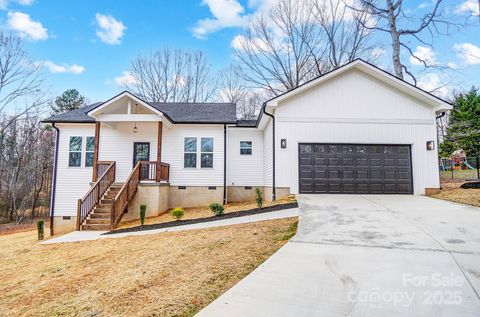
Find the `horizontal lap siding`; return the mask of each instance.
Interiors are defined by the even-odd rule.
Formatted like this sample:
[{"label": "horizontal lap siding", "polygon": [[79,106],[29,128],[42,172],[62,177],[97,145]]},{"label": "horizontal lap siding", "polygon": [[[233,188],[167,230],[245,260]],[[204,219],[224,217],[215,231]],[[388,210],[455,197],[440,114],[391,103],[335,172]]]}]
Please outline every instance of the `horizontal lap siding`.
[{"label": "horizontal lap siding", "polygon": [[95,124],[58,124],[60,135],[58,150],[57,178],[56,185],[55,216],[76,216],[77,210],[77,200],[85,195],[90,187],[90,182],[92,178],[93,167],[70,167],[68,166],[69,148],[69,144],[70,136],[83,136],[82,147],[82,166],[83,166],[85,158],[85,137],[90,136],[94,136],[95,132]]},{"label": "horizontal lap siding", "polygon": [[[179,124],[169,128],[164,125],[163,134],[162,157],[162,161],[170,164],[170,184],[176,186],[223,186],[224,164],[223,159],[224,129],[223,125],[187,125]],[[214,145],[213,168],[200,168],[200,162],[197,158],[197,168],[184,168],[184,137],[197,137],[199,143],[201,137],[214,137]],[[198,158],[201,152],[197,152]]]},{"label": "horizontal lap siding", "polygon": [[116,123],[113,128],[106,126],[102,124],[100,131],[99,158],[100,161],[116,161],[116,182],[123,182],[128,178],[133,168],[133,146],[134,142],[146,142],[150,144],[150,161],[156,161],[157,145],[158,122],[140,122],[136,124],[137,128],[137,133],[133,132],[134,122]]},{"label": "horizontal lap siding", "polygon": [[[263,186],[264,178],[263,174],[264,170],[263,161],[264,163],[264,147],[263,132],[257,129],[245,128],[228,128],[228,135],[227,172],[227,185],[232,186]],[[252,141],[252,155],[240,155],[240,141]]]},{"label": "horizontal lap siding", "polygon": [[[415,194],[423,194],[426,187],[439,187],[437,160],[437,151],[426,151],[426,141],[436,141],[435,113],[429,106],[389,86],[358,71],[351,71],[283,102],[276,108],[276,167],[277,187],[291,187],[293,193],[298,193],[298,143],[345,143],[376,144],[405,144],[412,145],[413,186]],[[287,149],[281,149],[279,140],[283,138],[287,139]]]}]

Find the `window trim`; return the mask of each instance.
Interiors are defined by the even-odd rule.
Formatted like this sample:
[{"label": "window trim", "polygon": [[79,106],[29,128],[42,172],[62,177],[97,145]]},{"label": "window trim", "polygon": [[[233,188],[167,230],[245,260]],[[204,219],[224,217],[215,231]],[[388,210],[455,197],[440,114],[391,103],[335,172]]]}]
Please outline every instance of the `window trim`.
[{"label": "window trim", "polygon": [[[200,137],[200,168],[205,169],[213,169],[214,167],[214,138],[212,137]],[[212,166],[205,166],[207,167],[202,166],[202,155],[204,154],[211,154],[212,156]],[[201,147],[202,147],[202,140],[204,139],[211,139],[212,141],[212,150],[207,152],[208,151],[203,151]]]},{"label": "window trim", "polygon": [[[185,138],[184,136],[183,149],[183,167],[186,169],[194,169],[198,168],[198,139],[197,137],[187,136]],[[195,152],[192,152],[186,151],[185,147],[185,143],[187,139],[195,139]],[[186,154],[195,154],[195,165],[194,167],[188,166],[186,166],[185,155]]]},{"label": "window trim", "polygon": [[[83,162],[85,168],[93,168],[94,163],[93,161],[91,166],[87,166],[87,154],[89,153],[93,153],[91,154],[95,155],[95,136],[85,136],[85,154]],[[93,142],[94,142],[93,146],[93,150],[91,150],[91,151],[87,149],[88,143],[88,138],[93,138]]]},{"label": "window trim", "polygon": [[[68,157],[67,164],[68,168],[82,168],[83,166],[82,153],[83,155],[83,136],[73,135],[71,136],[69,136],[68,149]],[[70,165],[70,154],[73,153],[80,153],[80,165],[76,166],[72,165]],[[80,150],[71,150],[70,146],[71,146],[72,137],[73,138],[80,138],[81,143],[80,144]]]},{"label": "window trim", "polygon": [[[250,156],[253,155],[253,143],[252,141],[242,140],[241,139],[239,146],[239,151],[241,156],[248,155]],[[246,142],[250,143],[250,147],[242,147],[242,142]],[[242,149],[250,149],[250,153],[248,154],[246,154],[242,153]]]}]

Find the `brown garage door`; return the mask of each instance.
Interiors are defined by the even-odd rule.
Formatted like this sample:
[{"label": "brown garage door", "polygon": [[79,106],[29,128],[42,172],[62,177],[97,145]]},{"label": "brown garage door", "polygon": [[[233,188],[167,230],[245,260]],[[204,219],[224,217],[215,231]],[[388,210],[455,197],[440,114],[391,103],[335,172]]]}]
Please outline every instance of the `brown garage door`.
[{"label": "brown garage door", "polygon": [[307,143],[299,145],[299,193],[334,193],[357,194],[413,194],[411,160],[411,151],[409,145],[373,145],[351,144],[330,144]]}]

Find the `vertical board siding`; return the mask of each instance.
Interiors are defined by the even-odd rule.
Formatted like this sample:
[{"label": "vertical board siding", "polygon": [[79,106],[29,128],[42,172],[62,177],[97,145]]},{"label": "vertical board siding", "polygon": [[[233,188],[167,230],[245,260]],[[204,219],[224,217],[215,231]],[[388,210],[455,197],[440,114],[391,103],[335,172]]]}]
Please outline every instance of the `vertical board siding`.
[{"label": "vertical board siding", "polygon": [[[163,128],[162,161],[170,164],[170,184],[173,186],[223,186],[223,169],[224,163],[223,159],[224,151],[224,136],[223,125],[209,125],[205,124],[201,125],[180,124],[168,127],[164,124]],[[214,137],[214,145],[213,168],[200,168],[200,137]],[[197,168],[184,168],[184,137],[197,137]]]},{"label": "vertical board siding", "polygon": [[[248,128],[229,128],[228,133],[227,171],[227,186],[263,186],[264,178],[264,168],[263,164],[264,160],[264,145],[263,132],[256,129]],[[252,141],[252,155],[240,155],[240,141]]]},{"label": "vertical board siding", "polygon": [[[279,141],[276,144],[276,174],[278,187],[290,187],[292,193],[298,193],[298,143],[316,142],[321,143],[403,144],[412,145],[413,186],[415,194],[423,194],[426,187],[439,187],[439,178],[437,162],[437,151],[426,151],[426,141],[436,140],[435,114],[431,107],[357,70],[353,70],[300,94],[281,103],[276,109],[277,126],[276,139],[287,138],[287,149],[281,149]],[[265,137],[271,134],[266,128]]]},{"label": "vertical board siding", "polygon": [[134,122],[123,122],[117,123],[112,127],[109,127],[104,124],[101,125],[100,132],[99,161],[116,161],[116,182],[124,182],[130,174],[133,168],[133,150],[134,142],[145,142],[150,143],[150,161],[156,161],[157,155],[157,144],[158,122],[140,122],[136,123],[137,129],[137,133],[133,132]]},{"label": "vertical board siding", "polygon": [[[95,132],[95,124],[56,124],[60,131],[58,151],[57,179],[56,183],[55,216],[76,216],[77,210],[77,200],[85,195],[90,187],[90,182],[92,178],[93,167],[83,167],[85,162],[85,149],[87,136],[94,136]],[[68,167],[69,151],[69,142],[70,136],[82,136],[82,167]]]},{"label": "vertical board siding", "polygon": [[273,180],[273,151],[272,153],[273,147],[272,141],[273,135],[272,136],[273,127],[272,129],[273,124],[270,118],[264,130],[264,186],[271,187]]}]

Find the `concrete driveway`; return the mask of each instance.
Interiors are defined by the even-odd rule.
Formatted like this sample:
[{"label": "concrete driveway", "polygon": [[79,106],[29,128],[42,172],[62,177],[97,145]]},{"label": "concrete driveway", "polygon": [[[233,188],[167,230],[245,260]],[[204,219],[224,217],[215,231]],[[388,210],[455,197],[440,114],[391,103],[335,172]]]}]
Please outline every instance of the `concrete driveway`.
[{"label": "concrete driveway", "polygon": [[199,313],[199,316],[433,316],[480,316],[480,208],[457,204],[420,196],[374,195],[301,195],[299,199],[300,207],[300,220],[297,235],[257,269]]}]

